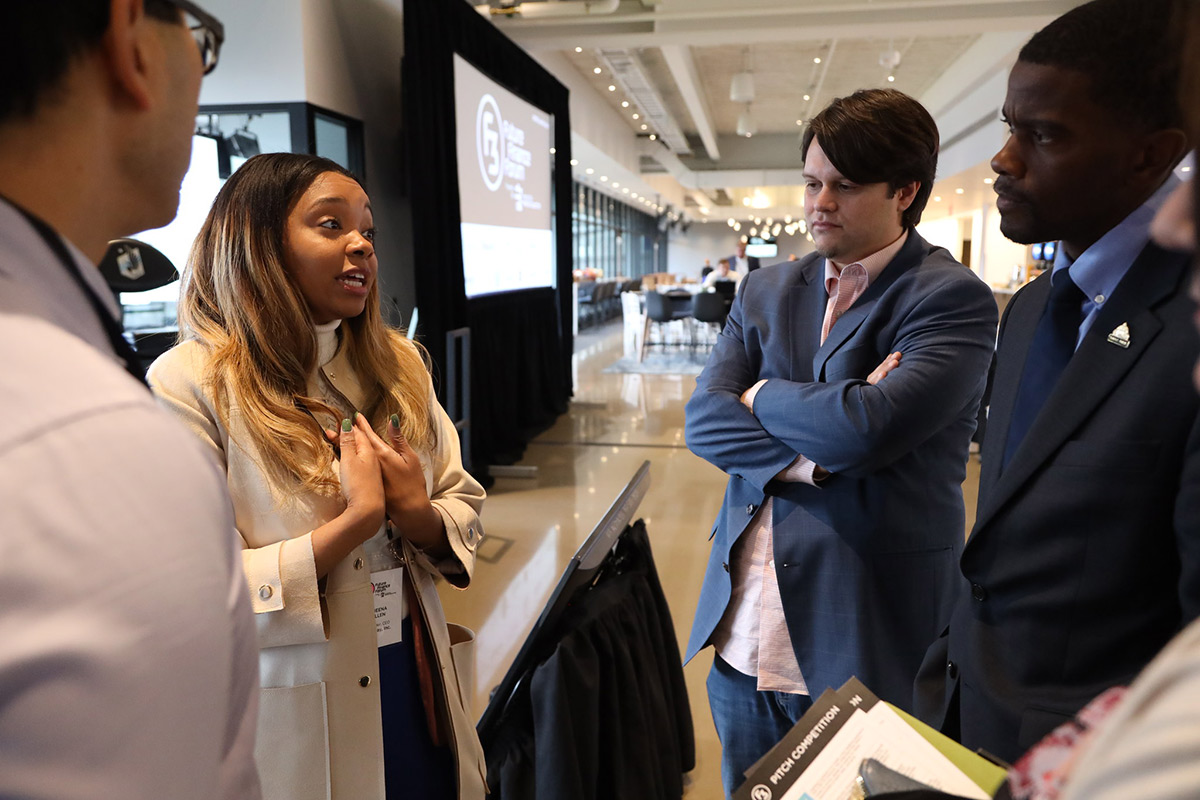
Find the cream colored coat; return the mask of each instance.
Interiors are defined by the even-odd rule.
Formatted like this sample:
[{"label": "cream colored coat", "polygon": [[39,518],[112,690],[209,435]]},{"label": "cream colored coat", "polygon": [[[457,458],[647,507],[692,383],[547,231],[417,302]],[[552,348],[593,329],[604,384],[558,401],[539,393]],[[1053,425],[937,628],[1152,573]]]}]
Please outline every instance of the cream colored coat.
[{"label": "cream colored coat", "polygon": [[[310,531],[341,514],[343,498],[312,494],[290,499],[267,478],[234,409],[228,431],[216,411],[205,377],[208,360],[205,346],[193,341],[175,347],[154,362],[148,377],[163,405],[181,419],[210,449],[226,470],[258,630],[262,691],[256,752],[266,800],[385,800],[378,664],[373,596],[362,546],[329,572],[322,591],[316,576]],[[437,442],[432,451],[420,453],[428,494],[443,519],[454,557],[436,564],[405,544],[405,580],[412,580],[420,608],[409,612],[425,614],[441,671],[441,700],[451,724],[461,799],[484,797],[484,758],[467,705],[470,688],[460,684],[452,659],[450,637],[435,586],[435,573],[463,589],[471,579],[476,548],[483,535],[478,516],[485,492],[463,469],[456,430],[430,391]],[[309,394],[360,402],[363,395],[344,355],[336,354],[337,332],[325,326],[318,333],[324,367],[310,381]]]}]

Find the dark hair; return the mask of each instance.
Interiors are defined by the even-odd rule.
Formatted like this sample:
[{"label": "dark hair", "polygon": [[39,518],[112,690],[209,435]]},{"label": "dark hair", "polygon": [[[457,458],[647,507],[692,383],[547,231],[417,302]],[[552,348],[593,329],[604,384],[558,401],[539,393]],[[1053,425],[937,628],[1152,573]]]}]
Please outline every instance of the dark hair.
[{"label": "dark hair", "polygon": [[1075,70],[1089,77],[1092,101],[1126,120],[1156,130],[1182,127],[1182,114],[1178,100],[1179,80],[1179,39],[1170,0],[1092,0],[1065,13],[1034,35],[1020,51],[1019,60],[1027,63]]},{"label": "dark hair", "polygon": [[[0,50],[0,74],[7,77],[0,84],[0,123],[33,115],[45,98],[58,87],[74,59],[99,43],[109,25],[109,2],[102,0],[22,0],[5,5],[6,29],[14,33]],[[144,0],[145,14],[157,19],[178,22],[180,18],[178,9],[166,0]]]},{"label": "dark hair", "polygon": [[848,97],[836,99],[813,119],[803,134],[801,152],[804,159],[814,138],[819,139],[821,150],[842,175],[856,183],[867,184],[885,182],[893,192],[915,181],[920,185],[912,204],[902,213],[901,224],[907,228],[917,225],[931,193],[936,174],[939,145],[939,133],[935,122],[927,110],[913,98],[893,89],[868,89],[858,91]]}]

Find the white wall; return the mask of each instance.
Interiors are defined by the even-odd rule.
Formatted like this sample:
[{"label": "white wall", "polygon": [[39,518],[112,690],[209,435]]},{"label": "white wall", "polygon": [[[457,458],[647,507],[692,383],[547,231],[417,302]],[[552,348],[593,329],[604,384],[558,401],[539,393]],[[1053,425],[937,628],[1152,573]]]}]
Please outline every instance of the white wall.
[{"label": "white wall", "polygon": [[204,8],[223,22],[226,38],[221,50],[218,68],[204,79],[200,96],[200,104],[300,102],[305,100],[305,56],[302,46],[303,21],[294,0],[205,0]]},{"label": "white wall", "polygon": [[[684,277],[698,278],[706,257],[715,268],[719,259],[735,253],[738,241],[743,234],[734,232],[725,222],[693,223],[685,234],[676,227],[671,233],[668,244],[668,272]],[[812,251],[813,245],[803,236],[789,236],[782,232],[777,240],[779,247],[776,259],[761,259],[762,266],[785,261],[791,252],[801,257]],[[739,263],[739,270],[745,270],[744,263]]]}]

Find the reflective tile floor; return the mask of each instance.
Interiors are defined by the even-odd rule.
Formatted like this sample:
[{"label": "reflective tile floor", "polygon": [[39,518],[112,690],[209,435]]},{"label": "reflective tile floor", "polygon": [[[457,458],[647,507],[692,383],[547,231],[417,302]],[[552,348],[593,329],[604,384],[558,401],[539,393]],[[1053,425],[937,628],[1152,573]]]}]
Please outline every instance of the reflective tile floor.
[{"label": "reflective tile floor", "polygon": [[[694,386],[694,376],[605,373],[601,371],[623,356],[619,321],[582,333],[576,340],[574,396],[569,412],[530,444],[520,465],[537,467],[537,478],[497,478],[485,505],[483,519],[487,537],[481,546],[471,589],[462,593],[443,585],[441,593],[448,620],[470,626],[477,634],[474,710],[477,715],[485,707],[489,690],[500,680],[572,555],[643,461],[650,460],[651,486],[637,514],[646,521],[659,574],[671,611],[681,650],[687,637],[708,554],[708,535],[720,505],[726,479],[719,470],[688,452],[683,443],[684,405]],[[684,668],[696,727],[697,761],[686,796],[690,800],[716,800],[720,797],[720,747],[709,713],[704,683],[713,658],[707,649]],[[977,464],[973,458],[966,487],[968,509],[973,511]]]}]

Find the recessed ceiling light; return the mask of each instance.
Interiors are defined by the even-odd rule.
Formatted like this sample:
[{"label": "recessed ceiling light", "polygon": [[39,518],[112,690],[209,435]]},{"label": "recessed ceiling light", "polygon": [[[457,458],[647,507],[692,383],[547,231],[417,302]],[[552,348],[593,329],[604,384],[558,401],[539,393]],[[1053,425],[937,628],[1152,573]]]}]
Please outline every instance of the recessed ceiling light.
[{"label": "recessed ceiling light", "polygon": [[648,129],[648,125],[647,124],[643,124],[639,127],[641,127],[641,130],[646,130]]},{"label": "recessed ceiling light", "polygon": [[586,167],[585,172],[587,175],[591,175],[595,173],[593,168],[587,168]]},{"label": "recessed ceiling light", "polygon": [[571,159],[570,161],[570,165],[573,166],[578,166],[579,162],[577,159]]},{"label": "recessed ceiling light", "polygon": [[934,196],[933,200],[936,202],[940,202],[942,201],[942,197],[940,196]]},{"label": "recessed ceiling light", "polygon": [[576,46],[574,49],[576,53],[581,53],[582,51],[582,47]]},{"label": "recessed ceiling light", "polygon": [[612,84],[611,83],[608,87],[609,92],[613,92],[616,90],[616,86]]},{"label": "recessed ceiling light", "polygon": [[964,189],[962,188],[956,188],[955,191],[956,194],[960,195],[964,194]]},{"label": "recessed ceiling light", "polygon": [[895,80],[895,76],[893,75],[888,75],[887,77],[887,81],[890,82],[894,82]]},{"label": "recessed ceiling light", "polygon": [[632,114],[632,119],[636,120],[640,119],[640,115],[636,112]]},{"label": "recessed ceiling light", "polygon": [[627,101],[622,101],[621,103],[621,107],[624,108],[628,108],[629,106],[629,102]]},{"label": "recessed ceiling light", "polygon": [[803,120],[801,119],[797,119],[796,121],[796,125],[798,126],[802,126],[803,124]]},{"label": "recessed ceiling light", "polygon": [[1182,172],[1186,173],[1191,171],[1191,167],[1189,166],[1185,166],[1181,167],[1181,172]]},{"label": "recessed ceiling light", "polygon": [[613,180],[612,184],[613,188],[619,188],[620,186],[619,182]]},{"label": "recessed ceiling light", "polygon": [[983,181],[985,185],[992,185],[994,181],[992,178],[985,178]]},{"label": "recessed ceiling light", "polygon": [[650,141],[655,141],[657,138],[656,134],[652,133],[651,133],[649,137]]},{"label": "recessed ceiling light", "polygon": [[593,70],[594,74],[600,75],[602,71],[601,67],[596,66]]},{"label": "recessed ceiling light", "polygon": [[556,148],[552,147],[551,147],[549,152],[552,155],[556,154]]},{"label": "recessed ceiling light", "polygon": [[[629,194],[630,192],[631,191],[627,188],[623,188],[622,191],[625,194]],[[616,185],[615,183],[614,186]]]},{"label": "recessed ceiling light", "polygon": [[822,59],[819,57],[814,57],[813,62],[814,64],[818,64],[822,63]]},{"label": "recessed ceiling light", "polygon": [[809,94],[804,94],[803,96],[803,100],[808,102],[811,98]]}]

